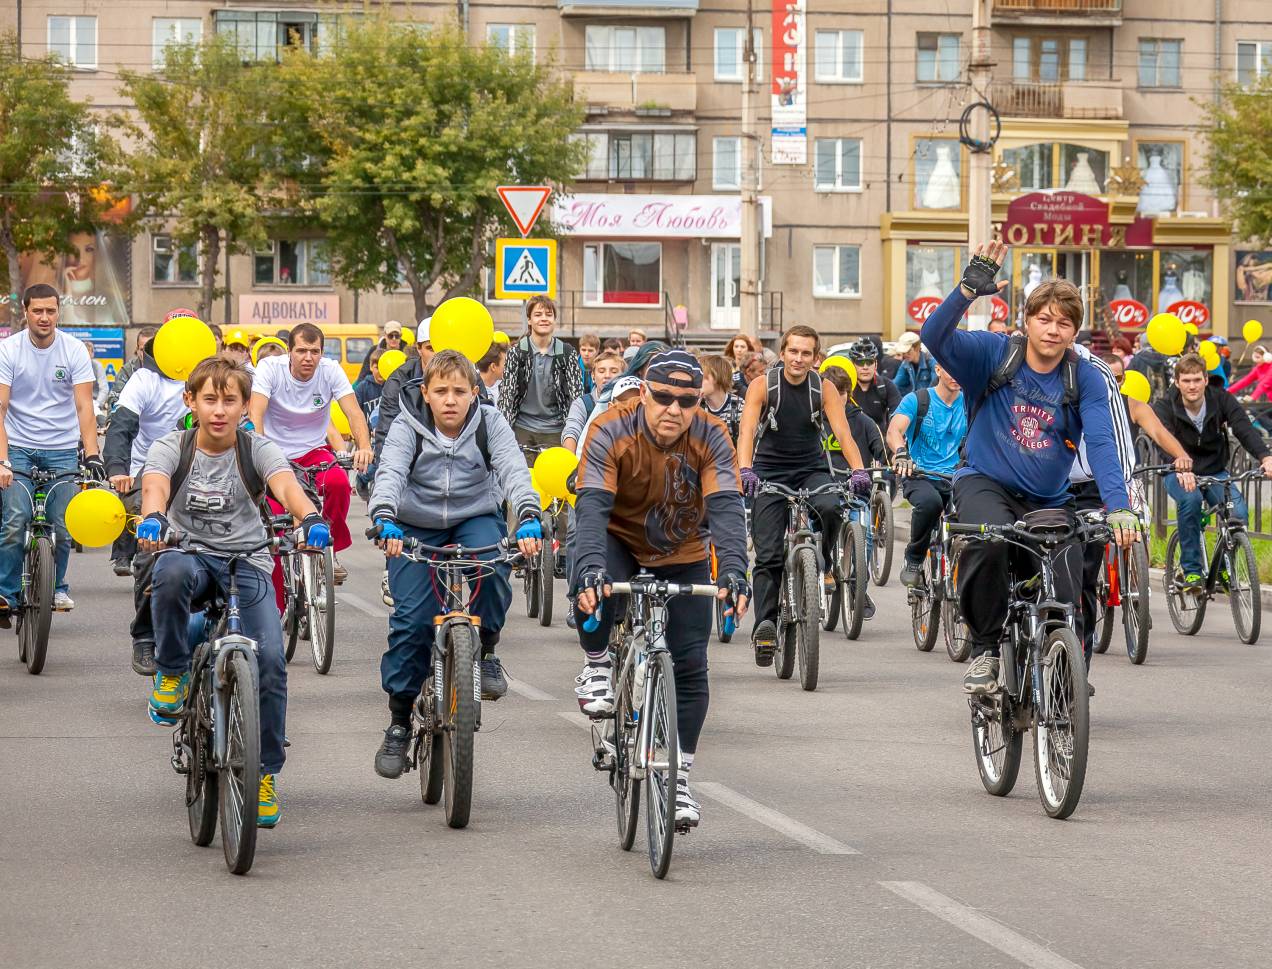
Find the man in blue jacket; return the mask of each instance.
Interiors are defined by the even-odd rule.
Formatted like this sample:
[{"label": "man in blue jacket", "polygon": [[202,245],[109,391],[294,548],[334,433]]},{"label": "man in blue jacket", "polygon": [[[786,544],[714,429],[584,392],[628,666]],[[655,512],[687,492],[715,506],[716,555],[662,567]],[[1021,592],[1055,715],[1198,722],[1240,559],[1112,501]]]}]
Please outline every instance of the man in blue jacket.
[{"label": "man in blue jacket", "polygon": [[[1048,280],[1034,289],[1024,306],[1025,332],[1015,345],[1001,334],[960,330],[957,323],[977,297],[995,295],[1008,284],[994,281],[1008,249],[1002,242],[979,246],[959,285],[923,325],[922,342],[962,387],[970,416],[964,465],[955,476],[955,498],[961,523],[1011,524],[1035,509],[1073,509],[1068,482],[1077,442],[1084,436],[1099,490],[1118,543],[1127,547],[1138,533],[1139,521],[1130,509],[1110,420],[1106,384],[1092,366],[1070,351],[1083,317],[1083,299],[1077,288],[1065,280]],[[964,679],[964,690],[972,695],[998,692],[998,655],[1008,604],[1008,546],[971,542],[960,557],[960,603],[975,657]],[[1056,595],[1061,602],[1075,603],[1081,588],[1081,553],[1073,542],[1056,556]]]},{"label": "man in blue jacket", "polygon": [[919,336],[911,332],[903,333],[897,342],[897,352],[901,362],[893,381],[900,395],[904,396],[935,385],[937,381],[934,361],[931,355],[923,350]]}]

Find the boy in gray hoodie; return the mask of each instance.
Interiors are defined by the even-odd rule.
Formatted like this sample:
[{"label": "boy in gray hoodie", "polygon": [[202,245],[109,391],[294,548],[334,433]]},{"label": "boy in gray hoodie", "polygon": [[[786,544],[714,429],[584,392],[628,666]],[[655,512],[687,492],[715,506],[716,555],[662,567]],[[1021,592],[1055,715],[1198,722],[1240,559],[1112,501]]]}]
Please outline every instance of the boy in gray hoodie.
[{"label": "boy in gray hoodie", "polygon": [[[455,351],[441,351],[428,362],[422,377],[407,384],[400,394],[400,411],[382,447],[369,509],[389,563],[389,586],[395,605],[389,623],[388,648],[381,662],[382,687],[389,696],[391,722],[374,762],[379,775],[396,779],[404,770],[411,729],[410,712],[430,669],[435,617],[445,609],[437,597],[430,564],[401,557],[403,538],[415,538],[434,546],[458,545],[476,547],[494,544],[507,535],[501,495],[516,511],[518,548],[527,555],[537,554],[542,536],[539,499],[531,484],[529,470],[510,425],[497,409],[478,400],[478,376],[471,362]],[[494,651],[512,599],[508,565],[501,565],[481,582],[471,607],[480,620],[482,698],[496,700],[506,693],[507,685]]]}]

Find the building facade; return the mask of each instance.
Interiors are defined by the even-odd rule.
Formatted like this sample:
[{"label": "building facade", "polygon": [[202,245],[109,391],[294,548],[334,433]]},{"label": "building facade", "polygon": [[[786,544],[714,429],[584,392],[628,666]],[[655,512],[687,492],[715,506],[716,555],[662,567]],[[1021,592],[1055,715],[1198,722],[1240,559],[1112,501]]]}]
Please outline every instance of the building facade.
[{"label": "building facade", "polygon": [[[1174,306],[1205,328],[1224,334],[1252,317],[1272,326],[1272,255],[1236,241],[1202,180],[1204,104],[1222,82],[1250,80],[1272,67],[1272,13],[1265,0],[1221,0],[1203,10],[1182,0],[991,0],[994,83],[980,94],[968,87],[973,4],[921,0],[772,0],[751,9],[759,78],[762,328],[770,334],[795,322],[811,323],[832,337],[913,329],[955,282],[967,251],[968,148],[959,140],[960,116],[978,102],[993,108],[994,225],[1013,246],[1008,297],[998,311],[1012,316],[1037,280],[1058,273],[1083,286],[1093,319],[1132,331],[1154,312]],[[723,338],[739,324],[742,74],[747,25],[745,5],[684,0],[527,0],[515,5],[472,0],[459,6],[472,40],[552,59],[570,79],[587,115],[579,133],[591,149],[586,170],[551,212],[561,234],[559,298],[568,330],[619,335],[636,326],[654,334],[676,325],[701,342]],[[76,65],[75,91],[103,107],[118,107],[117,70],[156,64],[166,42],[218,32],[232,34],[250,57],[273,57],[280,45],[300,45],[320,54],[346,7],[322,3],[179,0],[20,0],[23,52],[56,51]],[[279,311],[350,323],[410,318],[409,292],[352,293],[333,286],[323,264],[320,239],[277,239],[265,250],[228,259],[229,293],[216,320],[250,324]],[[111,258],[111,270],[130,320],[147,323],[194,299],[195,258],[157,230],[141,234]],[[394,16],[428,21],[457,15],[453,3],[393,3]],[[485,286],[499,324],[515,331],[521,304],[493,300],[493,278]]]}]

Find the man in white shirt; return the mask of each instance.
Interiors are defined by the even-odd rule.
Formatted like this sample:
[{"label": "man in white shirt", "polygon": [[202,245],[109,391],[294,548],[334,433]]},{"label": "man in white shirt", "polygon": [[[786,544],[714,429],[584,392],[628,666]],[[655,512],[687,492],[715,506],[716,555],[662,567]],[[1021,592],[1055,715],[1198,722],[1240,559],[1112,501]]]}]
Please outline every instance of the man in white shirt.
[{"label": "man in white shirt", "polygon": [[[336,456],[327,443],[331,401],[337,402],[348,421],[355,442],[354,465],[357,472],[365,471],[372,459],[368,425],[349,380],[339,363],[323,356],[324,336],[319,328],[306,322],[290,329],[287,355],[260,360],[252,387],[250,418],[257,433],[278,443],[291,463],[300,468],[335,462]],[[352,492],[346,471],[338,466],[316,474],[314,480],[322,500],[322,514],[329,524],[335,553],[352,545],[347,519]],[[348,574],[337,561],[334,578],[339,585]],[[281,603],[281,570],[275,569],[276,589]],[[281,504],[273,512],[281,513]]]},{"label": "man in white shirt", "polygon": [[107,478],[99,452],[93,399],[94,373],[89,354],[79,340],[58,330],[60,298],[56,289],[44,283],[27,287],[23,299],[26,328],[0,342],[0,487],[3,491],[3,523],[0,527],[0,628],[8,628],[19,597],[24,552],[23,537],[32,514],[29,479],[21,476],[35,469],[69,475],[47,490],[46,518],[57,528],[55,610],[68,611],[74,607],[65,579],[72,541],[64,526],[64,511],[76,489],[72,481],[80,466],[78,448],[83,441],[85,467],[98,481]]}]

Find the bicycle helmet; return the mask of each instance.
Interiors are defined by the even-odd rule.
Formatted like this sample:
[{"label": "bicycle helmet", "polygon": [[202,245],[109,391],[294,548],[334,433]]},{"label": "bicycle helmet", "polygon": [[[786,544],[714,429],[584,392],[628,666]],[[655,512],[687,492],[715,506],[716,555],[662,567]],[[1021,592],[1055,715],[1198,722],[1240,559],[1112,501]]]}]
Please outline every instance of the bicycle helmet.
[{"label": "bicycle helmet", "polygon": [[849,359],[855,363],[872,363],[878,359],[878,349],[875,343],[866,336],[853,342],[849,347],[847,353]]}]

